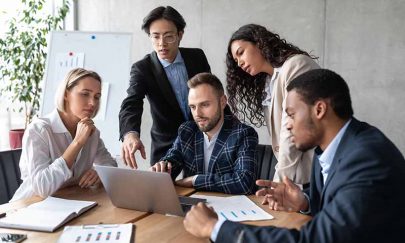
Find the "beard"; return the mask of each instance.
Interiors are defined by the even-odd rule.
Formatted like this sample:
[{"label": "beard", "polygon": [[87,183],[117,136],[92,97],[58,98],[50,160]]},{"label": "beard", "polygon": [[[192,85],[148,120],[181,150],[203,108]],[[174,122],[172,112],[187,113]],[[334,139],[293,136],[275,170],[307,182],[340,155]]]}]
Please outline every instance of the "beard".
[{"label": "beard", "polygon": [[212,130],[219,122],[221,119],[221,111],[220,106],[214,117],[210,119],[207,117],[199,117],[199,119],[204,119],[208,120],[208,123],[204,126],[200,126],[198,122],[196,122],[201,132],[208,132]]},{"label": "beard", "polygon": [[294,141],[295,147],[302,152],[305,152],[317,146],[319,144],[316,144],[317,138],[317,130],[315,124],[310,116],[305,122],[303,130],[307,131],[306,132],[306,135],[304,141],[300,142],[297,142],[295,137]]},{"label": "beard", "polygon": [[304,144],[296,144],[296,147],[299,151],[304,152],[308,151],[308,150],[312,149],[317,145],[309,144],[310,143],[306,143]]}]

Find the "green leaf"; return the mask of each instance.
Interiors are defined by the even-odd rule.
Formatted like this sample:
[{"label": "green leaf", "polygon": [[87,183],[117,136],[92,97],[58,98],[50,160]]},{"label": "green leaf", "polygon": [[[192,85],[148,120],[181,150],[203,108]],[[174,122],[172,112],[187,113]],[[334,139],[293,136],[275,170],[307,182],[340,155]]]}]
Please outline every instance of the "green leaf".
[{"label": "green leaf", "polygon": [[[69,5],[65,0],[54,16],[45,13],[44,4],[46,0],[20,0],[22,3],[22,7],[18,16],[10,18],[7,22],[5,36],[0,39],[0,81],[2,82],[1,95],[9,97],[12,102],[19,101],[24,103],[19,107],[18,111],[26,110],[27,118],[29,122],[39,109],[39,100],[42,93],[41,84],[44,73],[46,58],[47,36],[51,30],[60,29],[61,24],[69,11]],[[25,106],[31,106],[33,110],[27,111]]]}]

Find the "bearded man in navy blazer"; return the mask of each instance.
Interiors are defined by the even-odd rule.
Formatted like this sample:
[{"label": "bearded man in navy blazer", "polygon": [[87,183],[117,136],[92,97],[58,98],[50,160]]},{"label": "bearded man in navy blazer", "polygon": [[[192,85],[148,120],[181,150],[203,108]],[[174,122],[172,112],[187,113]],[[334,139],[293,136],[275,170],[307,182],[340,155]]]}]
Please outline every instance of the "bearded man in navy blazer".
[{"label": "bearded man in navy blazer", "polygon": [[314,218],[299,230],[271,227],[256,227],[228,221],[219,222],[216,213],[203,204],[198,204],[185,217],[184,224],[187,231],[199,237],[206,237],[218,242],[340,242],[404,242],[405,216],[404,196],[405,174],[405,162],[403,156],[392,142],[378,129],[354,118],[348,86],[338,74],[324,69],[310,70],[295,79],[287,87],[286,111],[289,117],[288,127],[292,134],[292,140],[297,148],[304,151],[316,147],[309,191],[303,192],[287,178],[280,183],[258,180],[257,185],[267,187],[255,193],[265,198],[271,209],[309,213]]},{"label": "bearded man in navy blazer", "polygon": [[150,37],[154,51],[132,65],[130,83],[127,92],[128,96],[123,100],[119,116],[120,138],[123,142],[121,156],[124,162],[133,168],[137,168],[134,153],[139,150],[142,157],[146,159],[145,149],[140,137],[141,129],[141,119],[143,111],[143,101],[146,95],[149,102],[153,124],[150,132],[151,138],[151,147],[150,164],[152,165],[162,157],[172,145],[177,135],[177,130],[182,123],[192,119],[187,103],[188,90],[187,85],[188,79],[201,72],[210,72],[210,67],[203,51],[197,48],[179,48],[180,42],[183,36],[186,23],[181,15],[173,8],[169,6],[165,7],[161,6],[154,9],[144,18],[142,28]]},{"label": "bearded man in navy blazer", "polygon": [[178,186],[193,187],[199,190],[220,192],[234,194],[249,194],[254,192],[257,169],[255,157],[255,153],[258,142],[258,135],[253,128],[240,122],[232,113],[227,105],[227,101],[222,84],[216,76],[208,73],[199,73],[188,81],[189,90],[189,104],[194,120],[183,123],[178,130],[178,135],[172,147],[162,159],[152,167],[153,171],[170,173],[174,180],[183,169],[184,171],[184,178],[175,182]]}]

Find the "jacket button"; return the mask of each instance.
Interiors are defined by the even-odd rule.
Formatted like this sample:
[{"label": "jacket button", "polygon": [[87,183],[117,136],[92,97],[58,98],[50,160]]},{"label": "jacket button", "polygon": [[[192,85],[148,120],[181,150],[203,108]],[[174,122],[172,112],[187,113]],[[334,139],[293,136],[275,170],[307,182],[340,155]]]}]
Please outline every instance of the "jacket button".
[{"label": "jacket button", "polygon": [[275,152],[279,152],[279,146],[275,146]]}]

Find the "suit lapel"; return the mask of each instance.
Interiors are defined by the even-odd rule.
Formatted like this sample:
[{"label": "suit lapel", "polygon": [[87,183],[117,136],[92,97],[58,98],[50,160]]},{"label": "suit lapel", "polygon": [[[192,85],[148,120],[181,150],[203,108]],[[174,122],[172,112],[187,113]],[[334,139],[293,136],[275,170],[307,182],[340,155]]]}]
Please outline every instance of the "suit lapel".
[{"label": "suit lapel", "polygon": [[208,170],[210,173],[214,173],[214,169],[215,163],[216,163],[218,158],[225,146],[227,140],[232,130],[232,122],[230,121],[230,117],[232,116],[227,116],[225,115],[224,123],[215,143],[213,151],[211,155]]},{"label": "suit lapel", "polygon": [[193,63],[194,65],[192,58],[190,58],[189,59],[188,54],[183,48],[179,48],[179,50],[181,54],[185,64],[187,72],[188,78],[189,80],[193,75],[194,77],[193,73],[195,72],[193,68]]},{"label": "suit lapel", "polygon": [[[281,89],[278,87],[279,83],[274,83],[273,88],[273,89],[270,95],[272,100],[271,104],[270,102],[269,113],[272,118],[275,115],[273,114],[275,103],[277,103],[273,100],[277,99],[274,97],[278,96],[278,95],[277,91]],[[278,72],[275,72],[274,75],[278,76]],[[275,127],[274,124],[271,124],[273,128]],[[266,81],[267,83],[267,79],[266,77]],[[272,119],[269,120],[272,121]],[[278,103],[277,105],[279,105]],[[272,135],[271,137],[273,137]],[[271,83],[270,84],[271,86]]]},{"label": "suit lapel", "polygon": [[175,95],[168,79],[166,73],[157,56],[156,52],[152,52],[151,56],[152,66],[152,70],[155,77],[155,79],[160,89],[168,103],[175,109],[179,111],[181,115],[183,113],[182,112],[178,103]]},{"label": "suit lapel", "polygon": [[196,134],[195,139],[195,145],[194,164],[194,168],[196,168],[196,174],[205,174],[204,169],[204,140],[203,133],[200,131],[199,130]]},{"label": "suit lapel", "polygon": [[[325,197],[325,191],[327,190],[328,186],[334,175],[338,167],[338,165],[340,161],[340,157],[336,156],[339,155],[336,153],[331,166],[330,169],[329,173],[328,174],[326,182],[325,180],[325,185],[323,187],[321,195],[321,201],[320,205],[323,205],[324,195]],[[321,176],[322,178],[322,174],[320,172]]]},{"label": "suit lapel", "polygon": [[[188,81],[188,80],[192,78],[193,77],[195,72],[196,72],[194,68],[194,63],[192,58],[189,58],[188,53],[185,49],[181,48],[179,48],[179,50],[181,54],[186,68],[187,74],[188,78],[187,76],[186,85]],[[193,120],[193,118],[191,112],[189,112],[189,120]]]},{"label": "suit lapel", "polygon": [[348,126],[346,131],[341,140],[336,151],[332,164],[330,168],[328,176],[322,191],[321,198],[321,204],[322,206],[324,196],[327,189],[329,185],[339,166],[341,159],[345,156],[345,152],[348,151],[348,146],[350,146],[350,139],[351,141],[353,135],[357,129],[360,123],[354,118],[352,118],[352,120]]},{"label": "suit lapel", "polygon": [[315,214],[319,212],[321,205],[321,197],[323,186],[323,179],[321,171],[321,166],[320,166],[318,158],[316,154],[314,154],[312,174],[311,177],[312,177],[311,182],[310,188],[311,206],[311,214],[315,215]]},{"label": "suit lapel", "polygon": [[321,156],[317,152],[318,148],[319,150],[321,149],[317,147],[315,150],[313,163],[316,163],[314,164],[315,168],[315,182],[316,188],[319,194],[319,196],[322,192],[324,186],[323,177],[321,170],[321,167],[319,161],[318,156]]}]

